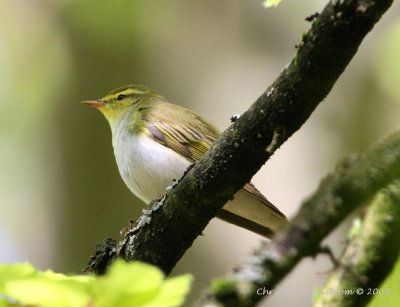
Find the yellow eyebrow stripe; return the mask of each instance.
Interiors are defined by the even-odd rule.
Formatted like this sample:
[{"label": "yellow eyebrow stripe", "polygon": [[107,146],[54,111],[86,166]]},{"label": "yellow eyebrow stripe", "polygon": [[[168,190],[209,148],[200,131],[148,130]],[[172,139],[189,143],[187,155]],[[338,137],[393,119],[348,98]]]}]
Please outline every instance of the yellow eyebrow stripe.
[{"label": "yellow eyebrow stripe", "polygon": [[103,97],[104,100],[115,100],[118,96],[119,95],[131,96],[135,95],[140,96],[150,95],[154,96],[161,97],[158,93],[144,86],[140,85],[128,85],[116,89],[108,93],[108,94]]}]

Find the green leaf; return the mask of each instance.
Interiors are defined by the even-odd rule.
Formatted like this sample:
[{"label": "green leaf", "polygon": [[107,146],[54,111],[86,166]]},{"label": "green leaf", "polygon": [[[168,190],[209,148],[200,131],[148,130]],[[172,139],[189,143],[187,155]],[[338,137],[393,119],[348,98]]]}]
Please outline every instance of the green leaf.
[{"label": "green leaf", "polygon": [[[180,276],[176,277],[166,280],[158,296],[149,304],[144,306],[148,307],[169,306],[179,306],[183,305],[185,298],[189,291],[192,278],[192,275],[187,274]],[[165,305],[167,301],[169,303]]]},{"label": "green leaf", "polygon": [[127,264],[122,261],[116,261],[112,266],[106,276],[98,278],[92,289],[94,298],[95,298],[94,303],[96,307],[107,306],[115,306],[119,305],[124,306],[129,306],[128,303],[137,306],[141,306],[146,302],[150,301],[152,297],[156,296],[161,287],[163,280],[163,274],[156,268],[146,264],[136,263]]},{"label": "green leaf", "polygon": [[55,273],[51,271],[41,272],[36,271],[32,265],[27,263],[20,263],[22,264],[0,265],[0,299],[1,305],[6,306],[11,304],[20,302],[31,305],[50,306],[83,306],[89,302],[90,297],[88,291],[88,283],[94,278],[89,276],[79,276],[69,277],[59,273]]},{"label": "green leaf", "polygon": [[0,292],[1,290],[3,285],[9,280],[11,280],[24,277],[33,275],[35,273],[35,269],[31,264],[27,263],[20,263],[18,264],[0,264]]},{"label": "green leaf", "polygon": [[90,301],[90,296],[87,290],[88,282],[82,282],[71,279],[59,280],[53,280],[48,278],[42,274],[38,274],[37,276],[9,282],[6,287],[6,291],[11,297],[15,298],[19,301],[29,305],[34,305],[46,307],[57,306],[63,307],[64,306],[86,306]]},{"label": "green leaf", "polygon": [[6,285],[11,281],[31,276],[35,273],[35,269],[31,264],[27,263],[22,263],[18,264],[0,264],[0,306],[9,306],[9,303],[15,303],[18,301],[9,295],[6,290]]},{"label": "green leaf", "polygon": [[104,277],[99,277],[93,285],[93,290],[94,304],[96,307],[119,306],[136,306],[140,307],[161,306],[178,306],[182,304],[185,296],[189,290],[190,280],[190,276],[182,276],[165,281],[162,272],[156,267],[146,264],[137,262],[131,263],[126,263],[121,260],[117,260],[110,269],[108,274]]},{"label": "green leaf", "polygon": [[191,276],[187,275],[166,279],[162,272],[156,267],[151,265],[137,262],[127,263],[121,260],[116,260],[112,265],[105,276],[99,277],[81,275],[69,276],[51,271],[40,272],[35,270],[32,265],[26,263],[9,265],[0,265],[0,307],[22,305],[49,307],[65,307],[94,306],[98,307],[119,306],[151,307],[166,306],[181,306],[190,288]]},{"label": "green leaf", "polygon": [[275,7],[283,0],[265,0],[263,4],[266,8],[275,6]]}]

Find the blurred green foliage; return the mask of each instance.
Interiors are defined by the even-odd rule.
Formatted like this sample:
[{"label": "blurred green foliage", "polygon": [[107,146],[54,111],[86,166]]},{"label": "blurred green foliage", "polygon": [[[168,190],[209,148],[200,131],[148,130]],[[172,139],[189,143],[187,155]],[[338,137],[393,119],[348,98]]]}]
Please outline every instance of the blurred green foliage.
[{"label": "blurred green foliage", "polygon": [[267,7],[277,6],[281,1],[282,0],[265,0],[264,2],[264,6]]},{"label": "blurred green foliage", "polygon": [[383,283],[379,286],[377,294],[373,295],[372,299],[368,306],[370,307],[393,306],[400,306],[400,292],[399,288],[400,280],[400,257],[397,261],[396,265],[390,274]]},{"label": "blurred green foliage", "polygon": [[10,306],[21,305],[52,307],[65,307],[94,306],[98,307],[119,306],[149,307],[168,306],[181,306],[189,290],[191,279],[189,275],[183,275],[165,280],[161,271],[153,266],[139,262],[127,263],[121,260],[117,260],[110,266],[109,271],[105,276],[98,277],[77,275],[69,276],[51,271],[40,272],[35,270],[33,266],[27,263],[8,265],[0,265],[0,306]]}]

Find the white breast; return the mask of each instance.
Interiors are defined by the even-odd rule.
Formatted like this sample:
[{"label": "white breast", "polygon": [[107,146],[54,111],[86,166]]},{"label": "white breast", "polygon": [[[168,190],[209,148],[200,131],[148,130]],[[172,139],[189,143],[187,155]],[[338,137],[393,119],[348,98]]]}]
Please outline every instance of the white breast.
[{"label": "white breast", "polygon": [[152,200],[159,198],[166,192],[166,187],[172,184],[173,179],[178,180],[191,163],[186,159],[172,150],[158,143],[145,135],[132,135],[128,130],[123,121],[113,131],[113,142],[114,152],[121,177],[132,192],[141,199],[148,204]]}]

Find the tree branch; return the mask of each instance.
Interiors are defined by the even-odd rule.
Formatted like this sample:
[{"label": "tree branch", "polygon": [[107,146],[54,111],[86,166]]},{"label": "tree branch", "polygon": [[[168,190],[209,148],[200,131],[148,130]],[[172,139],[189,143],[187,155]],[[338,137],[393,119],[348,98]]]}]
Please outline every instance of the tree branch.
[{"label": "tree branch", "polygon": [[319,103],[326,96],[357,50],[362,40],[391,4],[391,0],[346,0],[344,1],[331,1],[314,21],[311,30],[304,35],[295,57],[278,78],[244,114],[225,131],[215,144],[172,190],[160,201],[154,204],[141,218],[138,225],[129,232],[124,240],[119,243],[118,254],[128,260],[140,260],[157,265],[167,274],[219,210],[245,183],[249,182],[252,177],[282,143],[288,139],[308,118]]},{"label": "tree branch", "polygon": [[[263,245],[239,267],[234,270],[233,276],[217,281],[216,286],[210,292],[204,304],[217,301],[227,306],[253,306],[263,298],[263,294],[268,293],[293,269],[302,258],[309,256],[314,256],[320,252],[320,242],[350,213],[365,202],[371,196],[394,180],[400,177],[400,131],[364,154],[352,155],[340,163],[332,174],[322,180],[318,189],[302,206],[287,228],[277,233],[272,242]],[[397,234],[398,224],[389,231],[389,238],[393,239],[393,230]],[[389,189],[385,189],[394,198],[399,195]],[[374,222],[382,223],[382,215],[378,216]],[[386,239],[382,242],[376,242],[377,245],[388,243]],[[370,235],[371,230],[363,236]],[[385,211],[386,218],[389,210]],[[379,269],[379,266],[371,269]],[[376,236],[370,239],[377,239]],[[399,207],[395,210],[400,211]]]},{"label": "tree branch", "polygon": [[[333,272],[326,285],[321,291],[319,298],[315,305],[316,307],[325,306],[363,306],[367,305],[370,299],[375,295],[374,289],[380,291],[384,291],[383,295],[390,295],[390,290],[394,291],[396,289],[377,289],[392,269],[398,257],[400,248],[400,241],[397,236],[400,232],[400,182],[397,181],[382,190],[376,195],[369,206],[361,227],[349,244],[340,260],[340,266]],[[339,295],[340,291],[346,291],[347,295]]]}]

